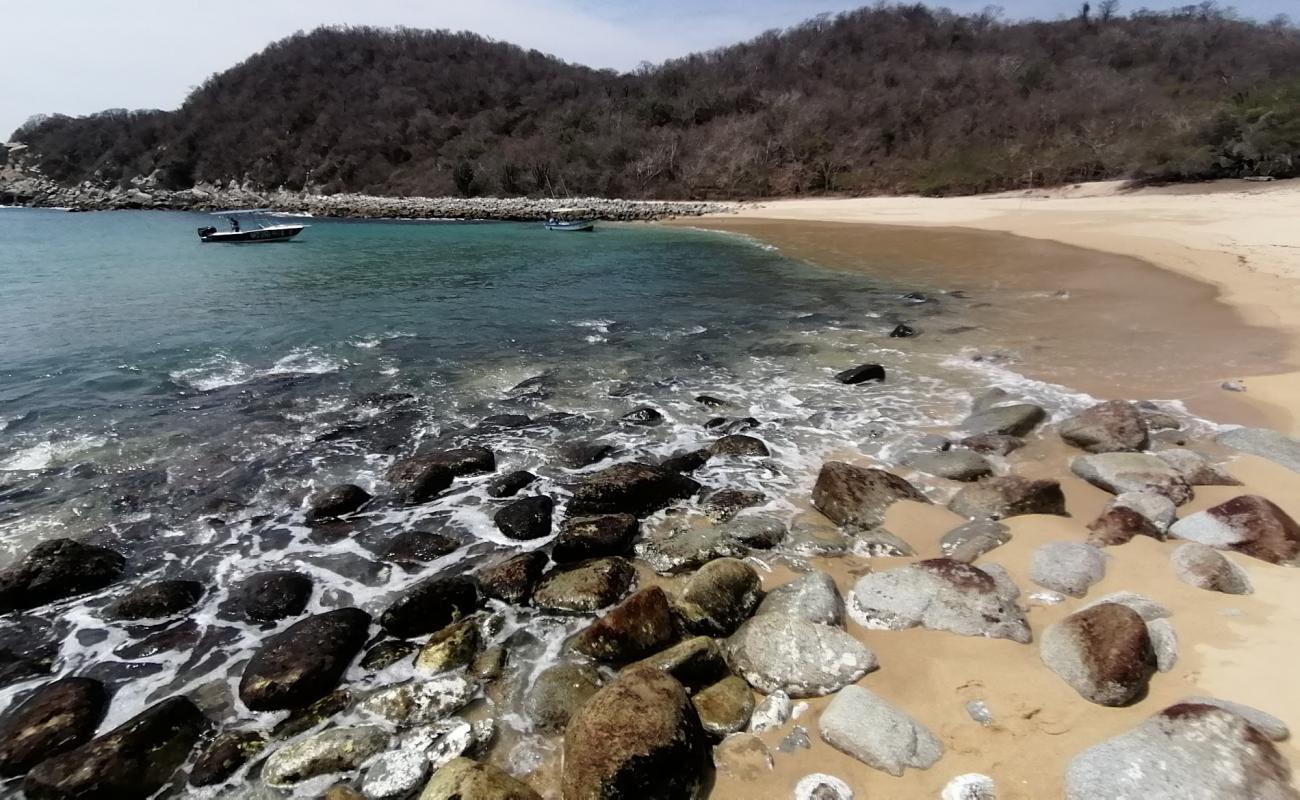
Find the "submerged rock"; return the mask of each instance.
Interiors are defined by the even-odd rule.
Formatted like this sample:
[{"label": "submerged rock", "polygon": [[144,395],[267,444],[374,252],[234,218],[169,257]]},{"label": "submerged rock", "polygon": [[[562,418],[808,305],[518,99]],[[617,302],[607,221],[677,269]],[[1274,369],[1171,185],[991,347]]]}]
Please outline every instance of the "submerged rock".
[{"label": "submerged rock", "polygon": [[620,421],[631,425],[648,426],[658,425],[664,421],[664,417],[662,413],[656,409],[648,406],[642,406],[628,412],[620,417]]},{"label": "submerged rock", "polygon": [[334,690],[352,660],[366,642],[371,617],[357,608],[343,608],[308,617],[266,640],[259,648],[245,667],[239,686],[239,695],[245,706],[254,711],[288,710],[305,706]]},{"label": "submerged rock", "polygon": [[608,457],[614,453],[614,447],[606,443],[592,442],[569,442],[560,446],[557,454],[559,463],[563,466],[572,469],[579,469],[596,463]]},{"label": "submerged rock", "polygon": [[21,704],[6,713],[0,724],[0,776],[19,776],[43,760],[64,753],[89,741],[108,709],[109,697],[104,685],[97,680],[80,677],[67,677],[45,684]]},{"label": "submerged rock", "polygon": [[715,522],[720,523],[728,521],[743,509],[761,505],[768,499],[762,492],[756,491],[729,489],[721,489],[710,494],[702,501],[702,507],[707,517]]},{"label": "submerged rock", "polygon": [[583,664],[562,664],[549,668],[540,673],[527,689],[523,712],[535,730],[545,733],[562,732],[575,711],[600,689],[604,682],[599,672],[593,667]]},{"label": "submerged rock", "polygon": [[819,722],[820,735],[828,744],[870,766],[896,776],[901,776],[907,767],[926,770],[942,757],[944,749],[939,740],[924,726],[870,690],[857,686],[847,686],[838,693],[822,713]]},{"label": "submerged rock", "polygon": [[468,615],[479,607],[479,598],[476,583],[465,576],[427,578],[407,588],[392,602],[380,617],[380,625],[392,635],[398,638],[409,638],[436,631]]},{"label": "submerged rock", "polygon": [[203,586],[199,582],[190,580],[163,580],[138,586],[112,606],[110,615],[118,619],[129,620],[154,619],[172,616],[195,605],[203,595]]},{"label": "submerged rock", "polygon": [[658,651],[671,643],[674,637],[674,623],[668,599],[663,590],[657,586],[651,586],[632,595],[575,636],[571,646],[576,651],[600,661],[622,663],[639,659]]},{"label": "submerged rock", "polygon": [[358,704],[358,709],[364,713],[377,717],[399,726],[412,726],[425,725],[443,720],[469,703],[477,691],[477,685],[460,674],[451,673],[420,678],[412,682],[381,689],[368,696]]},{"label": "submerged rock", "polygon": [[684,527],[671,531],[668,535],[648,536],[636,543],[634,550],[636,555],[658,573],[664,575],[676,574],[693,569],[718,558],[744,556],[748,549],[727,536],[726,528],[718,527]]},{"label": "submerged rock", "polygon": [[571,718],[564,741],[562,793],[567,800],[600,800],[607,798],[643,798],[647,800],[687,800],[696,797],[708,780],[710,770],[709,747],[696,712],[682,685],[663,671],[640,667],[626,670],[590,698]]},{"label": "submerged rock", "polygon": [[262,770],[262,779],[267,785],[275,787],[289,786],[319,775],[355,770],[367,759],[383,750],[388,742],[388,734],[379,726],[354,726],[328,729],[300,741],[282,746],[267,758]]},{"label": "submerged rock", "polygon": [[629,551],[639,530],[639,523],[636,517],[630,514],[605,514],[601,515],[565,519],[553,546],[551,556],[558,563],[570,563],[598,557],[624,555]]},{"label": "submerged rock", "polygon": [[461,757],[448,762],[437,770],[420,795],[419,800],[542,800],[541,796],[529,786],[493,765]]},{"label": "submerged rock", "polygon": [[250,576],[241,583],[236,591],[244,616],[254,622],[269,623],[301,614],[306,608],[313,590],[313,582],[307,575],[292,571],[278,570],[259,573]]},{"label": "submerged rock", "polygon": [[455,477],[459,477],[495,471],[496,461],[494,453],[489,448],[478,446],[470,446],[437,451],[416,456],[416,458],[424,459],[425,463],[444,467]]},{"label": "submerged rock", "polygon": [[1148,444],[1148,428],[1145,420],[1139,411],[1132,403],[1115,400],[1095,405],[1057,424],[1058,433],[1065,441],[1091,453],[1127,452],[1144,450]]},{"label": "submerged rock", "polygon": [[1279,507],[1263,497],[1252,495],[1242,495],[1203,511],[1195,513],[1176,522],[1170,529],[1171,535],[1212,547],[1231,550],[1275,564],[1295,565],[1300,555],[1300,525]]},{"label": "submerged rock", "polygon": [[1069,764],[1065,779],[1066,800],[1131,797],[1146,800],[1296,800],[1300,795],[1291,784],[1291,771],[1286,759],[1272,743],[1244,718],[1228,710],[1208,704],[1182,703],[1170,706],[1133,729],[1084,751]]},{"label": "submerged rock", "polygon": [[1008,639],[1027,644],[1031,639],[1030,629],[1017,603],[1018,589],[1012,584],[984,568],[945,558],[938,558],[866,575],[856,582],[848,603],[849,614],[864,627],[899,630],[918,626],[966,635]]},{"label": "submerged rock", "polygon": [[709,452],[716,456],[755,457],[766,457],[770,455],[769,449],[765,443],[757,438],[742,434],[732,434],[721,437],[709,446]]},{"label": "submerged rock", "polygon": [[1023,439],[1016,436],[988,433],[969,436],[961,440],[960,445],[981,454],[988,455],[1005,456],[1023,447],[1025,443]]},{"label": "submerged rock", "polygon": [[1178,578],[1185,583],[1202,589],[1230,594],[1249,594],[1253,592],[1253,587],[1246,572],[1218,551],[1206,545],[1194,542],[1188,542],[1179,546],[1170,556],[1171,564]]},{"label": "submerged rock", "polygon": [[839,690],[877,667],[876,657],[866,646],[842,630],[785,614],[765,614],[751,618],[729,639],[726,646],[728,662],[734,672],[743,677],[753,686],[764,693],[783,691],[793,697],[821,696]]},{"label": "submerged rock", "polygon": [[146,798],[160,789],[187,758],[207,722],[200,710],[188,699],[174,696],[147,709],[116,728],[76,748],[43,761],[29,771],[23,783],[24,794],[31,800],[64,800],[68,798]]},{"label": "submerged rock", "polygon": [[554,500],[546,495],[535,495],[513,501],[496,512],[494,522],[503,535],[511,539],[520,540],[531,540],[551,535]]},{"label": "submerged rock", "polygon": [[1094,545],[1074,542],[1050,542],[1039,546],[1031,557],[1030,578],[1039,586],[1074,597],[1083,597],[1090,586],[1101,580],[1105,574],[1106,557]]},{"label": "submerged rock", "polygon": [[554,570],[545,577],[534,592],[533,601],[536,606],[545,610],[572,613],[590,613],[614,604],[626,594],[635,579],[635,570],[629,562],[622,558],[612,557],[584,562],[572,567]]},{"label": "submerged rock", "polygon": [[423,645],[415,659],[415,668],[426,672],[436,673],[467,666],[479,652],[482,643],[476,618],[471,617],[449,625],[432,635],[428,641]]},{"label": "submerged rock", "polygon": [[307,520],[332,519],[350,514],[358,510],[371,499],[371,495],[359,486],[345,483],[335,485],[315,493],[308,499]]},{"label": "submerged rock", "polygon": [[33,547],[21,561],[0,573],[0,614],[39,607],[70,597],[99,590],[111,584],[122,575],[126,559],[120,554],[107,548],[82,544],[71,539],[60,538],[43,542]]},{"label": "submerged rock", "polygon": [[815,571],[810,572],[770,591],[758,607],[756,614],[790,614],[816,623],[840,627],[843,622],[844,604],[833,579],[827,572]]},{"label": "submerged rock", "polygon": [[949,501],[948,508],[959,515],[974,519],[999,519],[1028,514],[1066,515],[1064,495],[1057,481],[1031,479],[1015,475],[1007,475],[987,479],[963,488]]},{"label": "submerged rock", "polygon": [[1138,613],[1125,606],[1114,603],[1101,603],[1076,612],[1047,628],[1042,637],[1039,656],[1047,666],[1087,700],[1104,706],[1123,706],[1144,692],[1157,667],[1157,661],[1146,623]]},{"label": "submerged rock", "polygon": [[451,486],[455,476],[446,464],[431,456],[416,456],[395,462],[385,475],[395,496],[402,502],[413,505],[427,502]]},{"label": "submerged rock", "polygon": [[930,502],[922,493],[905,480],[889,472],[832,461],[823,465],[813,489],[812,500],[814,507],[838,525],[871,528],[883,523],[886,510],[896,501],[905,499],[925,503]]},{"label": "submerged rock", "polygon": [[840,383],[852,385],[870,381],[883,382],[886,378],[885,368],[878,364],[865,364],[839,372],[835,375],[835,379]]},{"label": "submerged rock", "polygon": [[451,553],[459,548],[459,542],[452,538],[441,534],[419,531],[407,531],[397,535],[391,541],[384,554],[386,558],[402,564],[417,564],[434,560]]},{"label": "submerged rock", "polygon": [[688,497],[699,491],[700,484],[678,473],[659,467],[636,463],[627,463],[613,466],[593,474],[575,488],[568,509],[569,515],[580,516],[619,513],[627,513],[641,517],[662,509],[676,500]]},{"label": "submerged rock", "polygon": [[529,601],[549,560],[543,552],[534,550],[521,553],[480,569],[477,575],[480,586],[485,595],[512,604],[521,604]]}]

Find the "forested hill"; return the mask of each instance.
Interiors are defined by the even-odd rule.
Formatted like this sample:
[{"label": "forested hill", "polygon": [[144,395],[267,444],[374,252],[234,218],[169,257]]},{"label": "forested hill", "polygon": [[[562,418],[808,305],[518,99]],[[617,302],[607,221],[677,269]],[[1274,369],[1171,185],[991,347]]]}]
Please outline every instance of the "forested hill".
[{"label": "forested hill", "polygon": [[1300,172],[1300,30],[1281,20],[1266,25],[1243,21],[1204,5],[1166,14],[1115,15],[1109,1],[1100,12],[1054,22],[1004,22],[991,15],[963,16],[919,6],[877,7],[814,20],[737,45],[625,74],[590,69],[467,33],[329,27],[285,39],[201,85],[177,111],[109,111],[87,117],[34,119],[14,133],[26,160],[60,183],[125,184],[135,179],[175,190],[200,182],[236,181],[257,187],[395,194],[596,195],[634,197],[751,197],[832,192],[971,192],[1119,177],[1166,179]]}]

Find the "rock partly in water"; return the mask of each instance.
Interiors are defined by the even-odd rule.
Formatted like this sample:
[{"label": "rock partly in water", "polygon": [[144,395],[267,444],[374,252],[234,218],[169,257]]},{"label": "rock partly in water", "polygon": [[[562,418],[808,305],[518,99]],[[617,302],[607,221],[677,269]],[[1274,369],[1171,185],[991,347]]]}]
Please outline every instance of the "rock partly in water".
[{"label": "rock partly in water", "polygon": [[739,560],[731,558],[723,558],[708,562],[686,582],[677,605],[677,611],[689,632],[701,635],[727,636],[753,613],[762,597],[761,580],[754,568]]},{"label": "rock partly in water", "polygon": [[832,461],[823,465],[813,489],[812,498],[813,506],[838,525],[871,528],[883,523],[886,510],[896,501],[905,499],[926,503],[930,502],[923,494],[904,479],[885,471]]},{"label": "rock partly in water", "polygon": [[202,596],[204,588],[200,582],[189,580],[162,580],[138,586],[113,605],[110,613],[114,618],[126,620],[155,619],[172,616],[195,605]]},{"label": "rock partly in water", "polygon": [[97,680],[81,677],[67,677],[45,684],[18,706],[7,712],[0,722],[0,776],[14,776],[23,774],[43,760],[62,754],[89,741],[108,709],[109,696],[103,684]]},{"label": "rock partly in water", "polygon": [[727,527],[702,527],[687,525],[676,529],[665,535],[646,536],[634,545],[634,553],[656,572],[663,575],[677,574],[697,568],[715,559],[727,557],[743,557],[747,552],[747,548],[729,536]]},{"label": "rock partly in water", "polygon": [[855,530],[851,539],[848,544],[848,550],[856,555],[867,557],[898,556],[906,557],[916,555],[915,550],[908,542],[882,527],[876,527],[868,530]]},{"label": "rock partly in water", "polygon": [[590,475],[575,488],[568,509],[570,516],[585,516],[605,514],[628,513],[641,518],[667,506],[676,500],[687,498],[699,491],[701,485],[679,473],[659,467],[636,463],[625,463],[616,465]]},{"label": "rock partly in water", "polygon": [[765,614],[750,618],[726,643],[728,663],[735,673],[743,677],[755,688],[768,694],[781,690],[793,697],[821,696],[837,691],[877,667],[876,657],[866,646],[842,630],[786,614]]},{"label": "rock partly in water", "polygon": [[711,520],[717,523],[723,523],[733,518],[742,510],[763,504],[768,499],[763,492],[749,490],[723,489],[711,493],[703,499],[701,506],[706,516]]},{"label": "rock partly in water", "polygon": [[310,577],[302,573],[284,570],[277,570],[253,574],[242,582],[236,591],[243,614],[248,620],[261,623],[271,623],[303,613],[310,599],[313,589],[313,583]]},{"label": "rock partly in water", "polygon": [[561,664],[542,671],[527,689],[527,695],[523,705],[523,713],[537,732],[554,733],[563,731],[575,711],[600,689],[605,681],[594,667],[583,664]]},{"label": "rock partly in water", "polygon": [[1146,623],[1139,614],[1128,607],[1114,603],[1101,603],[1076,612],[1047,628],[1042,637],[1039,656],[1047,666],[1087,700],[1105,706],[1123,706],[1141,696],[1157,667],[1157,659]]},{"label": "rock partly in water", "polygon": [[565,520],[553,545],[551,556],[557,563],[570,563],[598,557],[626,555],[639,531],[639,521],[631,514],[621,513],[571,518]]},{"label": "rock partly in water", "polygon": [[308,508],[306,514],[308,520],[319,520],[336,518],[350,514],[358,510],[371,500],[371,495],[359,486],[345,483],[332,486],[313,494],[307,501]]},{"label": "rock partly in water", "polygon": [[557,461],[563,466],[572,469],[580,469],[597,463],[614,454],[614,447],[606,443],[577,441],[566,443],[559,448]]},{"label": "rock partly in water", "polygon": [[822,713],[819,722],[821,736],[828,744],[870,766],[896,776],[901,776],[906,768],[927,769],[940,759],[944,751],[942,744],[927,728],[870,690],[857,686],[848,686],[840,691]]},{"label": "rock partly in water", "polygon": [[770,451],[766,444],[758,438],[742,434],[731,434],[718,439],[708,447],[709,452],[715,456],[752,457],[766,457],[770,455]]},{"label": "rock partly in water", "polygon": [[475,611],[479,604],[479,595],[475,581],[461,576],[427,578],[407,588],[392,601],[380,617],[380,625],[389,633],[398,638],[410,638],[439,630]]},{"label": "rock partly in water", "polygon": [[1066,515],[1064,495],[1058,482],[1053,480],[1032,479],[1014,475],[1007,475],[987,479],[963,488],[949,501],[948,508],[959,515],[974,519],[1002,519],[1017,515],[1036,514]]},{"label": "rock partly in water", "polygon": [[1254,591],[1247,572],[1212,547],[1194,542],[1187,542],[1176,548],[1169,558],[1176,575],[1183,582],[1202,589],[1230,594],[1249,594]]},{"label": "rock partly in water", "polygon": [[444,719],[464,707],[474,697],[478,686],[472,681],[459,674],[451,673],[422,678],[405,684],[383,688],[369,695],[358,704],[358,709],[365,714],[376,717],[398,726],[414,726],[431,724]]},{"label": "rock partly in water", "polygon": [[757,733],[782,727],[790,720],[793,712],[793,706],[790,696],[784,691],[778,690],[769,694],[757,704],[751,715],[748,730],[752,733]]},{"label": "rock partly in water", "polygon": [[932,559],[863,576],[856,583],[847,605],[850,616],[866,628],[899,630],[920,626],[930,629],[954,632],[962,635],[1009,639],[1021,643],[1031,642],[1031,633],[1023,612],[1017,604],[1018,590],[1009,580],[984,568],[946,558]]},{"label": "rock partly in water", "polygon": [[480,586],[484,595],[512,604],[523,604],[530,600],[548,562],[547,555],[539,551],[526,551],[480,569],[477,575]]},{"label": "rock partly in water", "polygon": [[1090,453],[1133,452],[1145,449],[1149,441],[1149,433],[1145,419],[1132,403],[1116,400],[1095,405],[1057,424],[1058,433],[1065,441]]},{"label": "rock partly in water", "polygon": [[158,791],[188,757],[207,723],[202,713],[194,703],[184,697],[174,697],[152,706],[116,728],[74,749],[40,762],[27,773],[22,786],[28,800],[66,800],[72,798],[146,798]]},{"label": "rock partly in water", "polygon": [[1300,525],[1277,505],[1262,497],[1254,495],[1242,495],[1208,509],[1188,516],[1174,523],[1170,530],[1173,536],[1220,549],[1228,549],[1275,564],[1295,565],[1300,555]]},{"label": "rock partly in water", "polygon": [[1071,462],[1071,469],[1075,475],[1104,490],[1117,495],[1132,492],[1150,492],[1167,498],[1176,505],[1182,505],[1192,498],[1193,491],[1179,473],[1158,457],[1147,453],[1134,453],[1112,452],[1078,457]]},{"label": "rock partly in water", "polygon": [[1090,544],[1073,542],[1050,542],[1039,546],[1031,556],[1030,577],[1039,586],[1074,597],[1083,597],[1087,592],[1088,588],[1105,577],[1106,556],[1096,547]]},{"label": "rock partly in water", "polygon": [[239,695],[245,706],[254,711],[289,710],[307,705],[332,691],[349,665],[366,641],[371,617],[357,608],[343,608],[308,617],[265,641],[245,667],[239,686]]},{"label": "rock partly in water", "polygon": [[442,462],[428,456],[416,456],[395,462],[385,475],[395,497],[401,502],[412,505],[428,502],[440,493],[450,487],[454,479],[452,471]]},{"label": "rock partly in water", "polygon": [[541,796],[529,786],[495,766],[461,757],[448,762],[437,770],[420,795],[418,800],[542,800]]},{"label": "rock partly in water", "polygon": [[673,641],[675,633],[673,617],[668,598],[661,587],[651,586],[632,595],[576,635],[571,644],[573,650],[600,661],[623,663],[643,658],[661,650]]},{"label": "rock partly in water", "polygon": [[949,451],[916,454],[909,456],[905,463],[916,470],[939,477],[957,481],[968,482],[992,475],[994,470],[988,460],[974,451],[966,449],[954,449]]},{"label": "rock partly in water", "polygon": [[870,381],[883,382],[886,378],[886,373],[884,367],[878,364],[866,364],[847,369],[836,374],[835,378],[839,383],[854,385]]},{"label": "rock partly in water", "polygon": [[1046,418],[1046,413],[1042,407],[1031,404],[1012,404],[980,410],[968,417],[962,424],[962,430],[974,436],[995,436],[1022,437],[1029,433]]},{"label": "rock partly in water", "polygon": [[986,433],[966,437],[960,441],[960,445],[983,455],[1005,456],[1025,446],[1025,442],[1022,438],[1008,435]]},{"label": "rock partly in water", "polygon": [[61,538],[42,542],[31,549],[21,561],[0,573],[0,614],[40,607],[69,597],[99,590],[116,581],[124,571],[125,559],[121,554],[107,548],[79,543],[71,539]]},{"label": "rock partly in water", "polygon": [[382,751],[390,738],[383,728],[376,726],[354,726],[328,729],[302,740],[285,745],[269,755],[262,768],[262,779],[268,786],[279,787],[290,786],[320,775],[354,770],[372,756]]},{"label": "rock partly in water", "polygon": [[489,497],[498,498],[506,498],[511,497],[537,480],[537,476],[529,471],[519,470],[498,476],[489,481],[485,490]]},{"label": "rock partly in water", "polygon": [[482,645],[478,618],[470,617],[448,625],[432,635],[421,648],[415,659],[415,668],[428,673],[438,673],[461,668],[471,663],[480,650]]},{"label": "rock partly in water", "polygon": [[494,517],[494,522],[499,531],[508,538],[518,540],[533,540],[551,535],[554,500],[546,495],[535,495],[513,501],[498,510]]},{"label": "rock partly in water", "polygon": [[758,607],[756,614],[789,614],[820,624],[838,626],[843,625],[844,603],[832,578],[827,572],[816,571],[810,572],[770,591]]},{"label": "rock partly in water", "polygon": [[635,579],[635,570],[629,562],[619,556],[587,561],[571,567],[555,570],[545,576],[533,594],[533,604],[544,610],[568,613],[590,613],[612,605],[620,600],[630,589]]},{"label": "rock partly in water", "polygon": [[196,759],[189,773],[189,783],[194,786],[203,787],[222,783],[237,772],[242,766],[264,749],[267,740],[257,731],[238,730],[224,732],[214,737]]},{"label": "rock partly in water", "polygon": [[470,446],[430,452],[431,453],[417,455],[428,463],[444,467],[455,477],[459,477],[496,471],[496,457],[490,449],[479,446]]},{"label": "rock partly in water", "polygon": [[698,692],[692,700],[704,730],[712,736],[719,738],[744,730],[749,721],[755,705],[752,690],[744,680],[733,675]]},{"label": "rock partly in water", "polygon": [[1241,716],[1212,704],[1180,703],[1167,708],[1131,730],[1084,751],[1070,762],[1065,779],[1066,800],[1096,800],[1100,798],[1140,798],[1144,800],[1297,800],[1300,795],[1291,784],[1291,770],[1285,758],[1261,732]]},{"label": "rock partly in water", "polygon": [[722,533],[723,539],[744,548],[767,550],[778,546],[788,535],[788,526],[780,519],[760,513],[745,513],[737,516],[718,526]]},{"label": "rock partly in water", "polygon": [[391,540],[384,553],[384,557],[397,563],[413,567],[426,562],[432,561],[456,551],[460,546],[457,540],[443,534],[414,530],[400,533]]}]

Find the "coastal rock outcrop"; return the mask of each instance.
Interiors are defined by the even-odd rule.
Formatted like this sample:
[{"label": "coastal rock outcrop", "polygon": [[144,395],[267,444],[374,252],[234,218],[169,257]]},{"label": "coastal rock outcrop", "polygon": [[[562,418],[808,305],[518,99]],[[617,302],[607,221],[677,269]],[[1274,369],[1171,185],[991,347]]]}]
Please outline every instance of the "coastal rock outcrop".
[{"label": "coastal rock outcrop", "polygon": [[1027,644],[1031,639],[1030,627],[1016,601],[1020,590],[1001,573],[948,558],[939,558],[865,575],[856,582],[847,604],[850,616],[866,628],[900,630],[919,626],[964,635],[1006,639]]},{"label": "coastal rock outcrop", "polygon": [[1282,509],[1267,499],[1254,495],[1241,495],[1211,508],[1188,516],[1174,523],[1169,532],[1175,537],[1217,548],[1231,550],[1275,564],[1295,565],[1300,554],[1300,525]]},{"label": "coastal rock outcrop", "polygon": [[926,769],[934,765],[943,755],[943,745],[927,728],[873,692],[860,686],[848,686],[840,690],[823,712],[818,723],[821,736],[828,744],[870,766],[896,776],[901,776],[907,768]]},{"label": "coastal rock outcrop", "polygon": [[883,470],[861,467],[841,462],[830,461],[823,464],[812,492],[812,501],[815,508],[838,525],[871,528],[881,524],[889,506],[901,499],[913,500],[924,503],[930,502],[923,494],[904,479]]},{"label": "coastal rock outcrop", "polygon": [[520,540],[530,540],[550,536],[552,529],[553,498],[543,495],[536,495],[512,501],[498,510],[494,517],[495,525],[502,534],[511,539]]},{"label": "coastal rock outcrop", "polygon": [[618,602],[631,587],[635,579],[635,570],[629,562],[619,556],[587,561],[574,566],[555,570],[545,576],[534,592],[533,601],[536,606],[546,610],[567,613],[590,613]]},{"label": "coastal rock outcrop", "polygon": [[1066,515],[1065,499],[1057,480],[1033,479],[1015,475],[1007,475],[987,479],[963,488],[949,501],[948,508],[959,515],[974,519],[1002,519],[1013,516],[1029,514]]},{"label": "coastal rock outcrop", "polygon": [[300,708],[324,696],[334,689],[352,660],[366,642],[371,617],[357,608],[343,608],[308,617],[273,636],[262,644],[245,667],[239,686],[239,695],[245,706],[254,711],[270,711]]},{"label": "coastal rock outcrop", "polygon": [[630,514],[606,514],[586,517],[570,517],[564,521],[552,547],[551,556],[557,563],[570,563],[598,557],[625,555],[630,549],[639,529],[639,523],[636,517]]},{"label": "coastal rock outcrop", "polygon": [[300,614],[305,610],[313,590],[313,582],[309,576],[295,571],[277,570],[254,574],[243,580],[236,591],[241,610],[248,620],[261,623],[270,623]]},{"label": "coastal rock outcrop", "polygon": [[371,495],[359,486],[345,483],[332,486],[313,494],[307,501],[307,520],[320,520],[340,517],[357,511],[371,499]]},{"label": "coastal rock outcrop", "polygon": [[477,575],[480,586],[485,595],[512,604],[528,603],[549,561],[545,553],[534,550],[517,554],[480,569]]},{"label": "coastal rock outcrop", "polygon": [[1042,637],[1039,654],[1043,662],[1087,700],[1105,706],[1124,706],[1145,691],[1148,682],[1157,669],[1157,658],[1146,623],[1140,614],[1125,605],[1105,602],[1079,610],[1047,628]]},{"label": "coastal rock outcrop", "polygon": [[1130,452],[1144,450],[1150,440],[1146,421],[1135,405],[1126,401],[1114,400],[1093,406],[1057,424],[1058,433],[1065,441],[1090,453]]},{"label": "coastal rock outcrop", "polygon": [[203,594],[203,585],[196,581],[179,579],[157,581],[136,587],[112,606],[110,614],[117,619],[128,620],[156,619],[171,616],[187,609],[196,604]]}]

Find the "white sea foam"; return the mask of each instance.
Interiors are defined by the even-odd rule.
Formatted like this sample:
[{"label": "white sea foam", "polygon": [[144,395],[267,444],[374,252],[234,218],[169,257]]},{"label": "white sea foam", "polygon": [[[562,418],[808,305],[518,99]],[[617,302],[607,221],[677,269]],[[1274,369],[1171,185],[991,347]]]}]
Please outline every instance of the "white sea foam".
[{"label": "white sea foam", "polygon": [[107,443],[107,438],[100,436],[83,435],[70,438],[51,440],[43,440],[15,452],[0,462],[0,471],[31,471],[40,470],[66,461],[80,453],[102,446]]}]

